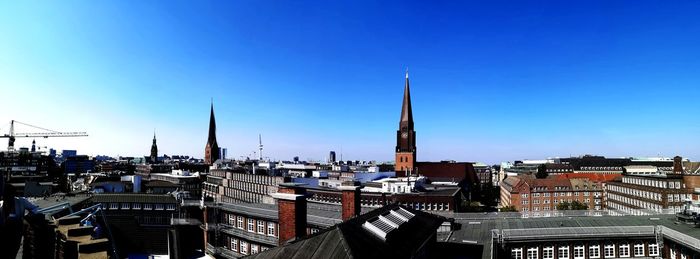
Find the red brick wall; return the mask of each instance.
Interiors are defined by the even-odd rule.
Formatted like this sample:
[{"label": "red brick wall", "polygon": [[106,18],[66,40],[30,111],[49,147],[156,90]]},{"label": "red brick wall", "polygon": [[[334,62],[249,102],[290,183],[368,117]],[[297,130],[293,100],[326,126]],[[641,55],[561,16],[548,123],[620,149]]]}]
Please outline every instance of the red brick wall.
[{"label": "red brick wall", "polygon": [[291,239],[304,237],[306,230],[306,200],[302,198],[294,201],[278,199],[279,235],[279,244],[282,245]]},{"label": "red brick wall", "polygon": [[355,190],[351,191],[347,190],[342,192],[341,202],[342,204],[342,220],[345,221],[354,217],[360,214],[360,210],[361,206],[360,201],[361,201],[360,194],[360,190]]},{"label": "red brick wall", "polygon": [[408,170],[410,174],[415,174],[414,167],[415,169],[415,155],[412,153],[406,152],[402,152],[400,153],[396,153],[395,168],[397,178],[398,177],[402,177],[406,176],[406,170]]}]

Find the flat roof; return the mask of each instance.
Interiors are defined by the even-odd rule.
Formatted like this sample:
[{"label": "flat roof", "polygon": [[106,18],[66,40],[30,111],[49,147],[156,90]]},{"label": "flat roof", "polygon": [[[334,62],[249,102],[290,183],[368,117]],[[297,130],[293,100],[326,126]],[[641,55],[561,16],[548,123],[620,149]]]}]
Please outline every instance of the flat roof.
[{"label": "flat roof", "polygon": [[[448,240],[443,239],[438,241],[445,241],[457,243],[475,243],[483,245],[483,251],[482,258],[491,258],[492,230],[500,230],[514,238],[518,236],[530,235],[535,232],[540,235],[547,234],[577,234],[573,232],[590,230],[587,234],[597,229],[602,233],[607,231],[609,235],[616,231],[620,233],[649,231],[654,226],[661,226],[672,230],[663,233],[675,231],[685,234],[691,239],[684,241],[693,242],[700,239],[700,229],[691,224],[677,222],[675,215],[620,216],[577,216],[528,218],[504,217],[497,217],[492,214],[474,213],[461,213],[459,218],[454,221],[462,224],[461,229],[454,231]],[[533,233],[533,229],[539,229]],[[674,239],[672,235],[668,238]],[[468,214],[472,214],[470,218]]]}]

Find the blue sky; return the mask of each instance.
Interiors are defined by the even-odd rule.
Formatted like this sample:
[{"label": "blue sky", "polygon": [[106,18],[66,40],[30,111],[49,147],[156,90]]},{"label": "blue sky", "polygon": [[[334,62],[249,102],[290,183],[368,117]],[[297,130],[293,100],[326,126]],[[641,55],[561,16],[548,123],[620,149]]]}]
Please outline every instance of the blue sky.
[{"label": "blue sky", "polygon": [[[696,98],[700,93],[700,22],[697,18],[698,2],[592,1],[513,2],[509,1],[458,2],[453,1],[65,1],[59,2],[7,1],[0,2],[0,104],[0,130],[5,132],[11,118],[57,130],[82,130],[91,134],[86,138],[38,140],[40,146],[80,150],[83,154],[148,155],[153,129],[157,130],[160,153],[202,156],[207,132],[209,101],[215,99],[219,143],[235,156],[248,155],[256,149],[258,133],[263,135],[266,156],[278,159],[324,159],[329,150],[343,151],[345,159],[392,160],[400,111],[405,68],[410,71],[419,160],[449,160],[495,162],[507,160],[588,154],[627,156],[681,155],[692,159],[700,156],[700,123],[696,118],[700,109]],[[26,138],[19,145],[30,145]]]}]

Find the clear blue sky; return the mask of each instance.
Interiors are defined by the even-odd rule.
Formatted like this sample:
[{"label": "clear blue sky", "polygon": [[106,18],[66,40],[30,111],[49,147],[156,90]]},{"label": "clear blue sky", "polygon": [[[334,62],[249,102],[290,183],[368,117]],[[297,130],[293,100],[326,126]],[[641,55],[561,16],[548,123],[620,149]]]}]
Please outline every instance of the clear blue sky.
[{"label": "clear blue sky", "polygon": [[[219,143],[235,156],[246,155],[256,149],[258,132],[262,134],[266,155],[280,160],[297,155],[304,159],[324,159],[329,150],[343,151],[345,159],[392,160],[406,66],[410,71],[419,160],[449,160],[495,162],[507,160],[588,154],[615,156],[681,155],[692,159],[700,157],[699,101],[700,91],[700,2],[618,1],[571,1],[533,2],[492,1],[453,3],[457,1],[96,1],[2,1],[0,5],[0,129],[5,133],[10,118],[58,130],[82,130],[91,133],[87,138],[38,140],[42,146],[78,149],[82,154],[147,155],[154,127],[157,131],[160,153],[202,156],[207,132],[209,101],[214,97]],[[18,144],[30,145],[26,138]]]}]

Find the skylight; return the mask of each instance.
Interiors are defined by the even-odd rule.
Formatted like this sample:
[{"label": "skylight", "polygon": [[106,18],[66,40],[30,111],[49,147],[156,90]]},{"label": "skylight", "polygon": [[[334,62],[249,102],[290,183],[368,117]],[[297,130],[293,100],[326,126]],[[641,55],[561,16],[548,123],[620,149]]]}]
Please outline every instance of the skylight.
[{"label": "skylight", "polygon": [[386,236],[392,231],[399,228],[402,224],[409,221],[414,215],[413,213],[407,211],[403,208],[399,207],[381,215],[375,218],[369,220],[362,225],[365,229],[377,236],[383,240],[386,240]]}]

